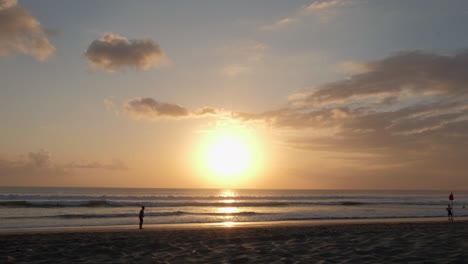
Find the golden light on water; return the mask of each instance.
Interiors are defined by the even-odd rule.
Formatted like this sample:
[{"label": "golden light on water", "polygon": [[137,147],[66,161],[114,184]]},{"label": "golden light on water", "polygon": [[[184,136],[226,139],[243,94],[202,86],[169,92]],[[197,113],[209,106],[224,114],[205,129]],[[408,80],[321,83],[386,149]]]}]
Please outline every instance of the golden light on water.
[{"label": "golden light on water", "polygon": [[[234,214],[240,212],[239,208],[231,206],[227,207],[225,207],[217,208],[217,212],[225,215],[221,217],[226,221],[227,221],[231,220],[230,222],[225,222],[222,224],[229,227],[235,224],[233,223],[231,219],[235,218],[232,214]],[[230,198],[234,198],[238,195],[234,192],[229,190],[226,190],[221,192],[219,196],[221,197]],[[219,201],[228,205],[233,203],[236,201],[233,199],[224,199]]]},{"label": "golden light on water", "polygon": [[218,212],[220,213],[229,214],[233,213],[237,213],[239,212],[238,208],[234,207],[225,207],[221,208],[218,208]]},{"label": "golden light on water", "polygon": [[226,227],[231,227],[237,224],[235,223],[237,222],[223,222],[222,225]]},{"label": "golden light on water", "polygon": [[[221,192],[219,196],[227,198],[234,197],[238,196],[237,195],[234,191],[229,190],[225,190]],[[225,201],[227,201],[226,199]]]}]

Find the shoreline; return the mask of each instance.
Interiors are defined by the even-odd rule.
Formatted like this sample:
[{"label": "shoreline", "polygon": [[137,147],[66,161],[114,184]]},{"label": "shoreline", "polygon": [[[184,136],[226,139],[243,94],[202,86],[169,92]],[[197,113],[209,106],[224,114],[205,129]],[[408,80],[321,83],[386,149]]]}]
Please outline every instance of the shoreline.
[{"label": "shoreline", "polygon": [[[144,225],[143,232],[147,231],[170,230],[193,230],[219,228],[241,228],[264,227],[274,227],[321,226],[350,225],[357,224],[361,225],[372,224],[392,224],[415,223],[441,223],[448,222],[447,217],[408,217],[406,218],[377,218],[355,219],[328,219],[306,220],[267,221],[259,222],[230,222],[208,223],[192,223],[170,224],[148,224]],[[103,232],[125,232],[138,231],[138,224],[136,220],[135,225],[90,226],[49,227],[12,228],[0,229],[0,236],[5,235],[38,234],[57,233]],[[468,222],[468,216],[455,217],[455,222]]]}]

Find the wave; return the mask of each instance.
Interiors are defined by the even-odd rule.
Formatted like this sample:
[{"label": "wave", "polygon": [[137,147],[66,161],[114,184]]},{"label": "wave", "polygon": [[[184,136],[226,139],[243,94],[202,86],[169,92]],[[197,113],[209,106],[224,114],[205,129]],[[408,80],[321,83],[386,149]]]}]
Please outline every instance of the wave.
[{"label": "wave", "polygon": [[175,203],[153,202],[134,202],[98,200],[92,200],[88,201],[0,201],[0,207],[137,207],[141,206],[152,207],[190,207],[188,206],[197,207],[265,207],[276,206],[285,206],[289,203],[269,202],[234,202],[230,203],[218,202],[191,202]]},{"label": "wave", "polygon": [[347,206],[363,205],[370,204],[368,203],[361,202],[351,201],[344,201],[340,203],[342,204],[340,205]]},{"label": "wave", "polygon": [[[68,201],[64,200],[28,201],[0,201],[0,207],[19,208],[26,208],[30,207],[41,208],[68,207],[138,207],[142,206],[151,207],[292,207],[325,206],[380,206],[378,205],[388,206],[447,206],[447,201],[416,201],[412,202],[404,201],[356,201],[352,200],[332,201],[265,201],[251,201],[215,202],[207,201],[209,202],[181,201],[177,202],[153,201],[120,201],[98,200],[92,200],[80,201],[76,200]],[[453,205],[464,205],[467,203],[459,202]]]},{"label": "wave", "polygon": [[113,206],[105,200],[90,200],[88,201],[0,201],[0,207],[42,207],[46,208],[51,207],[96,207]]},{"label": "wave", "polygon": [[[64,214],[56,215],[40,216],[18,217],[0,217],[0,219],[28,219],[51,218],[79,219],[94,218],[126,218],[133,217],[137,219],[138,215],[134,213],[112,213],[108,214]],[[250,216],[262,214],[266,213],[259,213],[247,211],[245,212],[223,213],[198,213],[179,211],[172,211],[170,212],[155,212],[145,213],[145,217],[152,217],[175,216],[187,215],[210,216]]]},{"label": "wave", "polygon": [[[291,196],[267,196],[269,195],[260,196],[181,196],[168,195],[164,196],[157,195],[139,196],[129,196],[123,195],[121,196],[111,195],[40,195],[4,194],[0,194],[0,201],[10,201],[61,200],[75,201],[88,200],[103,200],[146,201],[179,201],[202,200],[206,201],[221,200],[228,200],[232,199],[239,200],[257,200],[255,201],[266,200],[272,201],[285,200],[291,201],[300,200],[312,200],[316,201],[339,200],[355,200],[378,201],[386,200],[395,201],[406,201],[410,200],[427,201],[431,201],[438,200],[443,201],[447,198],[444,196],[384,196],[374,196],[358,195],[354,196],[350,195],[345,196],[329,195]],[[463,200],[467,198],[467,196],[463,196]],[[462,198],[460,195],[458,199]]]}]

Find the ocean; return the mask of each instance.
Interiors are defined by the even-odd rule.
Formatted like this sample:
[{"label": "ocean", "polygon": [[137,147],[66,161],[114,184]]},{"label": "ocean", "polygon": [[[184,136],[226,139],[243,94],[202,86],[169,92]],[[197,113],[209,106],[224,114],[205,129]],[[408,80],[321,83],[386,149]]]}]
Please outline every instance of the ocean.
[{"label": "ocean", "polygon": [[[0,229],[43,227],[108,226],[127,225],[138,225],[138,214],[141,206],[145,206],[145,224],[213,223],[232,222],[247,222],[324,219],[364,219],[387,218],[445,217],[450,192],[444,191],[377,191],[367,190],[363,191],[353,190],[232,190],[210,189],[88,188],[30,187],[0,187]],[[454,196],[454,216],[468,216],[468,191],[455,191]]]}]

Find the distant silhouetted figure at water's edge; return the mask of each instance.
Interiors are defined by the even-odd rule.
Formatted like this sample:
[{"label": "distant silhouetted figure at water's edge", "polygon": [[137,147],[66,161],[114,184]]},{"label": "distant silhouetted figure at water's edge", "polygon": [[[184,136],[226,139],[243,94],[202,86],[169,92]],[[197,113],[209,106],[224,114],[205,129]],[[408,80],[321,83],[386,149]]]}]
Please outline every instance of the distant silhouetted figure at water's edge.
[{"label": "distant silhouetted figure at water's edge", "polygon": [[139,229],[142,229],[144,214],[145,207],[143,206],[142,206],[140,211],[139,214],[139,218],[140,222],[139,225]]},{"label": "distant silhouetted figure at water's edge", "polygon": [[453,222],[453,210],[450,204],[449,204],[447,208],[446,208],[448,216],[448,218],[449,222]]}]

